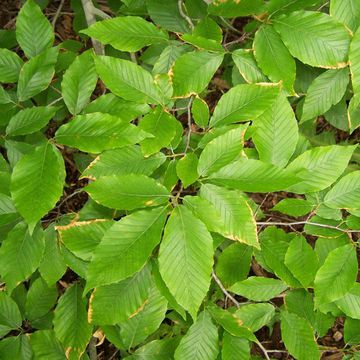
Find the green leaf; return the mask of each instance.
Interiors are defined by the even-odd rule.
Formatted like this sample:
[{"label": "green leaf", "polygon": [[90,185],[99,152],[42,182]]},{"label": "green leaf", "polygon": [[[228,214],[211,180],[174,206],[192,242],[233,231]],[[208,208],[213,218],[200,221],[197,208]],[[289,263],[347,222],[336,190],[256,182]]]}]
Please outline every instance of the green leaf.
[{"label": "green leaf", "polygon": [[299,280],[302,285],[306,288],[312,284],[315,278],[315,276],[319,267],[319,261],[315,252],[303,236],[295,236],[291,241],[285,256],[285,264],[296,278]]},{"label": "green leaf", "polygon": [[41,330],[35,332],[31,334],[30,341],[32,349],[34,353],[35,359],[42,360],[67,360],[63,349],[59,342],[56,338],[53,330]]},{"label": "green leaf", "polygon": [[213,262],[213,249],[212,238],[210,234],[203,223],[194,216],[188,209],[183,206],[177,206],[173,211],[166,225],[163,240],[160,247],[159,258],[159,267],[162,278],[177,301],[184,309],[190,312],[191,315],[195,320],[197,311],[207,292],[210,284],[210,278]]},{"label": "green leaf", "polygon": [[251,261],[253,253],[253,249],[249,246],[239,243],[234,243],[225,248],[217,258],[216,269],[216,273],[225,287],[229,287],[235,283],[246,279],[248,274],[250,270]]},{"label": "green leaf", "polygon": [[237,0],[215,0],[209,5],[208,10],[209,14],[220,16],[233,18],[235,17],[244,16],[261,13],[264,9],[262,0],[243,0],[240,2]]},{"label": "green leaf", "polygon": [[19,223],[9,232],[6,238],[2,243],[0,250],[0,272],[2,280],[6,282],[7,290],[9,291],[13,290],[18,283],[25,280],[33,274],[38,267],[44,252],[44,236],[43,231],[37,227],[31,236],[29,231],[24,223]]},{"label": "green leaf", "polygon": [[345,170],[356,146],[347,146],[332,145],[328,146],[316,147],[303,153],[287,166],[287,170],[293,173],[296,173],[299,178],[303,180],[293,185],[288,187],[288,191],[299,193],[305,193],[323,190],[335,182],[338,178]]},{"label": "green leaf", "polygon": [[153,20],[155,24],[169,31],[179,33],[183,33],[189,31],[189,25],[180,13],[177,0],[168,0],[165,2],[162,0],[146,0],[146,7],[148,11],[149,17]]},{"label": "green leaf", "polygon": [[3,291],[1,291],[0,294],[0,337],[2,337],[12,330],[16,330],[21,327],[22,322],[22,318],[20,312],[16,303],[12,298]]},{"label": "green leaf", "polygon": [[139,146],[127,146],[122,148],[105,151],[95,158],[83,172],[81,177],[95,180],[102,176],[134,174],[152,175],[153,171],[163,164],[166,158],[164,154],[158,153],[148,157],[144,157]]},{"label": "green leaf", "polygon": [[311,202],[306,200],[294,198],[285,198],[275,205],[271,210],[280,212],[284,214],[296,217],[303,216],[311,212],[314,206],[313,206]]},{"label": "green leaf", "polygon": [[184,197],[182,202],[186,207],[192,211],[195,216],[202,221],[210,232],[217,232],[224,233],[224,226],[219,213],[212,203],[205,199],[198,196],[189,196]]},{"label": "green leaf", "polygon": [[6,83],[10,83],[17,82],[21,68],[23,65],[23,61],[16,53],[11,51],[7,49],[0,49],[0,81]]},{"label": "green leaf", "polygon": [[105,113],[118,117],[124,120],[129,121],[134,119],[148,112],[151,108],[146,104],[140,104],[133,102],[127,101],[116,96],[108,92],[107,94],[99,96],[97,99],[88,104],[82,112],[83,114],[87,114],[96,112]]},{"label": "green leaf", "polygon": [[182,34],[181,39],[197,48],[208,51],[218,53],[224,53],[224,49],[221,44],[212,39],[205,37],[200,36],[193,33],[194,34]]},{"label": "green leaf", "polygon": [[93,220],[77,222],[73,222],[68,225],[62,226],[57,226],[56,229],[59,235],[59,240],[77,257],[86,261],[90,260],[94,250],[100,242],[106,232],[115,222],[103,219],[96,219]]},{"label": "green leaf", "polygon": [[232,52],[232,58],[235,64],[241,75],[247,83],[251,84],[252,83],[258,83],[267,82],[268,80],[261,70],[258,66],[252,51],[248,49],[238,49]]},{"label": "green leaf", "polygon": [[309,7],[317,5],[317,4],[322,2],[322,0],[294,0],[290,2],[287,0],[270,0],[268,3],[268,10],[271,16],[281,13],[289,13],[297,10],[301,10],[307,7]]},{"label": "green leaf", "polygon": [[12,102],[12,100],[8,92],[0,85],[0,104],[8,104]]},{"label": "green leaf", "polygon": [[45,315],[52,309],[56,302],[58,295],[58,293],[55,285],[49,287],[43,279],[40,277],[32,283],[32,284],[27,294],[26,303],[26,318],[31,321],[38,319]]},{"label": "green leaf", "polygon": [[194,183],[199,177],[198,170],[198,158],[195,153],[188,153],[177,162],[176,171],[179,178],[182,182],[184,187],[186,188],[190,185]]},{"label": "green leaf", "polygon": [[10,136],[17,136],[22,135],[31,134],[43,128],[54,116],[58,108],[49,106],[37,106],[39,107],[26,108],[19,111],[16,115],[11,118],[9,123],[6,129],[6,134]]},{"label": "green leaf", "polygon": [[286,165],[295,151],[298,140],[298,127],[296,118],[290,104],[284,95],[280,94],[274,104],[261,115],[258,118],[254,123],[254,131],[252,137],[259,154],[259,159],[265,162],[271,163],[282,167]]},{"label": "green leaf", "polygon": [[186,313],[184,309],[179,305],[174,297],[170,292],[164,281],[161,276],[159,269],[158,261],[154,260],[152,263],[152,273],[154,280],[156,286],[162,295],[164,297],[165,297],[168,302],[169,311],[171,309],[175,310],[178,314],[180,314],[183,319],[186,319]]},{"label": "green leaf", "polygon": [[215,108],[212,118],[210,120],[210,126],[212,127],[242,121],[254,120],[258,117],[275,102],[279,93],[279,88],[277,84],[241,84],[234,87],[221,97]]},{"label": "green leaf", "polygon": [[130,101],[141,103],[161,104],[163,100],[160,90],[150,73],[138,65],[130,61],[115,58],[106,56],[99,56],[95,58],[95,64],[98,74],[108,89],[116,95]]},{"label": "green leaf", "polygon": [[356,31],[360,24],[360,5],[358,1],[354,0],[330,0],[330,15],[349,28],[352,32]]},{"label": "green leaf", "polygon": [[309,86],[303,107],[301,120],[304,121],[308,120],[323,114],[331,108],[331,106],[337,104],[343,97],[349,81],[349,72],[347,68],[342,69],[328,70],[317,77]]},{"label": "green leaf", "polygon": [[274,306],[266,303],[262,304],[257,304],[243,305],[233,314],[242,321],[243,325],[249,328],[254,332],[258,330],[271,322],[275,315],[275,310]]},{"label": "green leaf", "polygon": [[185,336],[181,339],[180,343],[175,352],[174,360],[185,360],[189,359],[200,360],[204,359],[211,360],[216,360],[219,352],[218,337],[218,332],[217,328],[212,321],[211,317],[207,311],[203,311],[198,317],[196,321],[189,329]]},{"label": "green leaf", "polygon": [[302,10],[283,15],[273,20],[275,28],[280,34],[283,41],[291,54],[302,62],[316,67],[333,68],[345,67],[350,43],[350,34],[342,24],[338,23],[335,19],[324,13],[320,12],[304,11]]},{"label": "green leaf", "polygon": [[96,324],[107,325],[113,325],[131,318],[137,313],[142,310],[149,300],[149,290],[152,284],[151,281],[150,267],[146,266],[143,269],[131,277],[119,282],[119,283],[103,286],[96,287],[91,296],[88,314],[89,321]]},{"label": "green leaf", "polygon": [[340,102],[330,108],[324,115],[326,121],[330,123],[330,124],[338,129],[349,132],[349,130],[348,107],[345,98],[345,96]]},{"label": "green leaf", "polygon": [[90,339],[92,331],[92,327],[88,322],[87,318],[86,303],[87,303],[86,299],[82,297],[82,290],[83,290],[79,284],[76,283],[68,288],[60,298],[54,312],[54,318],[53,323],[56,336],[61,342],[65,349],[68,358],[73,354],[77,359],[83,353],[87,344]]},{"label": "green leaf", "polygon": [[198,148],[202,149],[212,140],[221,135],[225,133],[231,129],[235,129],[240,124],[230,124],[232,125],[227,125],[215,128],[210,129],[204,133],[198,144]]},{"label": "green leaf", "polygon": [[85,261],[78,258],[74,255],[65,247],[61,247],[61,254],[65,262],[70,269],[80,276],[80,277],[85,278],[87,277],[87,272],[89,264],[89,263]]},{"label": "green leaf", "polygon": [[161,294],[157,288],[153,286],[150,291],[148,301],[143,308],[141,308],[128,320],[119,324],[121,338],[127,348],[133,347],[144,341],[147,337],[157,330],[164,319],[167,308],[167,301]]},{"label": "green leaf", "polygon": [[280,191],[285,189],[291,185],[299,182],[299,179],[295,173],[275,165],[252,159],[241,158],[229,164],[218,171],[212,174],[208,177],[208,181],[215,184],[245,191],[252,192],[267,192]]},{"label": "green leaf", "polygon": [[320,359],[320,353],[316,344],[312,329],[308,322],[304,319],[294,314],[289,313],[285,311],[281,311],[281,328],[282,338],[286,347],[290,354],[294,356],[297,360]]},{"label": "green leaf", "polygon": [[210,17],[204,17],[206,18],[200,20],[196,25],[194,28],[192,33],[197,36],[201,36],[201,37],[213,40],[219,43],[223,42],[222,41],[222,30],[220,26]]},{"label": "green leaf", "polygon": [[350,45],[349,56],[349,61],[352,83],[352,85],[355,96],[356,95],[360,94],[360,68],[359,64],[360,54],[360,30],[358,30],[355,34],[352,40]]},{"label": "green leaf", "polygon": [[203,129],[207,127],[209,120],[209,109],[207,103],[202,99],[198,97],[196,97],[193,101],[191,110],[193,118],[196,124]]},{"label": "green leaf", "polygon": [[29,343],[28,336],[24,334],[25,335],[11,336],[4,339],[0,342],[0,355],[2,360],[9,360],[16,359],[27,360],[31,360],[33,355],[32,350]]},{"label": "green leaf", "polygon": [[271,269],[279,278],[292,287],[300,287],[300,282],[294,277],[289,269],[285,264],[285,258],[289,245],[289,238],[283,230],[278,229],[274,227],[269,227],[260,234],[261,255],[267,267]]},{"label": "green leaf", "polygon": [[360,320],[360,283],[355,283],[351,289],[341,298],[335,301],[337,306],[348,316],[352,318]]},{"label": "green leaf", "polygon": [[141,129],[118,117],[107,114],[99,113],[93,113],[84,115],[78,115],[68,123],[61,126],[57,131],[55,135],[56,141],[62,144],[73,147],[85,152],[98,153],[105,150],[123,147],[137,143],[150,135],[145,133]]},{"label": "green leaf", "polygon": [[53,29],[50,23],[34,0],[27,0],[20,10],[16,20],[16,39],[25,54],[29,58],[34,57],[52,46],[55,38]]},{"label": "green leaf", "polygon": [[54,145],[47,143],[37,147],[30,153],[23,156],[15,165],[11,178],[11,192],[14,203],[18,211],[22,215],[29,226],[31,233],[36,224],[48,211],[52,209],[62,194],[65,177],[65,171],[64,162],[61,155]]},{"label": "green leaf", "polygon": [[0,194],[0,235],[1,233],[0,239],[3,240],[6,236],[9,231],[20,221],[21,221],[21,216],[18,214],[16,209],[11,198],[8,196],[4,194]]},{"label": "green leaf", "polygon": [[183,54],[176,60],[172,69],[173,77],[174,97],[188,97],[192,94],[200,94],[206,87],[222,62],[223,58],[223,54],[219,54],[202,51],[196,51]]},{"label": "green leaf", "polygon": [[[160,55],[157,59],[153,67],[152,72],[154,74],[164,74],[168,73],[177,59],[183,54],[193,49],[191,47],[179,42],[180,43],[175,43],[168,46],[162,51]],[[162,1],[160,0],[154,0],[156,1]],[[177,8],[177,3],[176,6]]]},{"label": "green leaf", "polygon": [[252,276],[242,281],[235,283],[230,287],[230,291],[242,296],[250,300],[257,301],[268,301],[281,293],[287,289],[287,285],[280,280],[276,279],[254,276]]},{"label": "green leaf", "polygon": [[143,346],[137,349],[129,358],[129,360],[174,360],[174,353],[176,348],[178,344],[178,338],[162,338],[164,339],[149,341]]},{"label": "green leaf", "polygon": [[144,266],[156,245],[160,242],[163,228],[166,218],[166,208],[161,207],[150,210],[144,210],[135,212],[122,218],[111,227],[105,234],[100,243],[95,250],[88,269],[87,284],[87,290],[97,286],[111,284],[127,278],[132,275]]},{"label": "green leaf", "polygon": [[359,118],[360,110],[360,95],[356,95],[351,98],[351,99],[349,103],[347,114],[348,124],[349,129],[350,127],[350,132],[352,132],[359,127],[360,123],[360,116]]},{"label": "green leaf", "polygon": [[354,171],[341,178],[334,186],[326,195],[324,199],[324,204],[331,208],[342,208],[346,209],[353,208],[360,208],[360,171]]},{"label": "green leaf", "polygon": [[294,313],[300,317],[306,319],[313,327],[316,322],[316,312],[314,312],[314,308],[313,295],[308,292],[304,289],[294,289],[287,292],[285,298],[285,302],[284,300],[286,310],[291,313]]},{"label": "green leaf", "polygon": [[169,197],[169,193],[167,189],[153,179],[144,175],[132,174],[127,175],[122,175],[104,176],[100,178],[86,187],[86,190],[94,200],[102,205],[115,209],[122,210],[131,210],[142,207],[148,207],[157,206],[166,203]]},{"label": "green leaf", "polygon": [[63,99],[71,114],[75,115],[81,112],[90,100],[90,97],[95,88],[97,81],[97,75],[93,59],[93,55],[92,51],[87,51],[76,57],[74,61],[65,72],[61,84]]},{"label": "green leaf", "polygon": [[346,318],[344,328],[344,339],[346,343],[346,344],[353,345],[358,345],[360,342],[360,321],[358,320],[353,319],[349,318]]},{"label": "green leaf", "polygon": [[243,149],[244,141],[244,136],[247,129],[247,124],[245,125],[240,125],[235,128],[228,131],[212,140],[206,145],[199,158],[198,171],[200,176],[205,176],[217,171],[238,157]]},{"label": "green leaf", "polygon": [[243,325],[241,320],[233,313],[227,310],[225,310],[214,305],[208,306],[208,310],[216,322],[224,328],[224,330],[231,334],[231,335],[251,340],[252,341],[256,341],[256,337],[249,328]]},{"label": "green leaf", "polygon": [[159,106],[151,112],[142,118],[139,124],[139,128],[145,132],[153,135],[153,137],[144,139],[141,143],[141,148],[144,155],[147,156],[154,154],[160,151],[163,147],[168,147],[175,136],[176,132],[177,121],[174,117]]},{"label": "green leaf", "polygon": [[345,295],[353,286],[356,280],[358,264],[357,261],[355,248],[350,243],[349,245],[341,246],[331,251],[318,271],[314,282],[314,286],[316,305],[318,307],[323,304],[329,303],[339,299]]},{"label": "green leaf", "polygon": [[250,360],[250,345],[248,340],[246,339],[233,336],[227,332],[224,332],[222,342],[222,360],[236,360],[240,358],[244,360]]},{"label": "green leaf", "polygon": [[208,184],[201,186],[200,196],[205,199],[211,202],[217,210],[224,225],[224,232],[222,235],[232,240],[238,241],[254,247],[259,248],[256,225],[252,210],[241,193],[239,192]]},{"label": "green leaf", "polygon": [[47,282],[48,286],[50,286],[60,279],[65,272],[67,268],[59,248],[56,231],[55,231],[54,227],[50,226],[45,230],[45,248],[43,256],[39,266],[39,271],[43,279]]},{"label": "green leaf", "polygon": [[80,32],[98,40],[105,45],[109,44],[116,49],[123,51],[135,52],[146,46],[167,41],[168,37],[166,33],[159,29],[152,23],[140,17],[134,16],[126,16],[122,17],[118,17],[97,22],[96,22],[87,29]]},{"label": "green leaf", "polygon": [[19,101],[24,101],[38,94],[44,90],[49,86],[54,75],[55,69],[54,70],[58,55],[58,49],[56,46],[45,51],[34,57],[24,64],[20,71],[17,92],[17,94]]},{"label": "green leaf", "polygon": [[284,88],[289,94],[293,95],[294,93],[293,85],[295,80],[296,72],[295,62],[289,51],[284,44],[278,34],[271,25],[264,25],[259,28],[255,35],[254,42],[254,55],[260,67],[264,73],[266,75],[274,82],[282,81]]}]

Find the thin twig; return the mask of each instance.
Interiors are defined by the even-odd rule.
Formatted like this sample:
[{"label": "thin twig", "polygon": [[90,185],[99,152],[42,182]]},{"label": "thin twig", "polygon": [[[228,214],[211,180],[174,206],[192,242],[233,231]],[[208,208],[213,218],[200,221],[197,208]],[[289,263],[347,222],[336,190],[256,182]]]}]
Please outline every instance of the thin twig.
[{"label": "thin twig", "polygon": [[52,21],[52,27],[55,28],[56,22],[60,14],[65,2],[65,0],[61,0],[61,1]]},{"label": "thin twig", "polygon": [[227,43],[224,43],[223,45],[226,50],[228,50],[228,48],[231,44],[232,45],[243,42],[244,41],[250,37],[251,36],[247,33],[242,34],[238,39],[237,39]]},{"label": "thin twig", "polygon": [[262,345],[260,341],[256,342],[256,343],[258,346],[262,351],[264,355],[267,360],[271,360],[269,356],[268,357],[267,349]]},{"label": "thin twig", "polygon": [[255,211],[254,212],[254,216],[255,218],[259,210],[261,210],[262,205],[264,204],[267,199],[269,195],[269,193],[267,193],[264,198],[261,202],[257,207]]},{"label": "thin twig", "polygon": [[114,359],[116,355],[119,351],[119,349],[117,349],[111,356],[109,359],[110,360]]},{"label": "thin twig", "polygon": [[171,199],[173,205],[176,206],[178,205],[178,199],[181,198],[181,194],[183,190],[183,184],[181,183],[179,188],[176,194]]},{"label": "thin twig", "polygon": [[97,341],[96,337],[92,336],[88,345],[88,352],[90,360],[97,360],[97,352],[96,345]]},{"label": "thin twig", "polygon": [[189,25],[192,30],[194,27],[194,25],[192,21],[189,16],[186,15],[183,9],[183,2],[182,0],[178,0],[178,6],[179,12],[182,18],[186,19],[185,20]]},{"label": "thin twig", "polygon": [[270,226],[275,225],[284,226],[288,226],[290,227],[296,225],[310,225],[325,228],[337,230],[346,233],[355,233],[360,232],[360,230],[353,230],[343,229],[337,226],[329,225],[318,223],[306,221],[298,221],[296,222],[257,222],[257,225],[264,226]]},{"label": "thin twig", "polygon": [[59,204],[60,205],[58,205],[54,208],[57,209],[59,208],[71,198],[84,191],[83,187],[82,189],[81,187],[80,189],[78,189],[69,195],[64,198]]},{"label": "thin twig", "polygon": [[175,112],[180,111],[187,110],[187,107],[181,107],[179,108],[172,108],[171,111]]},{"label": "thin twig", "polygon": [[103,11],[99,9],[94,6],[93,7],[92,12],[93,10],[94,15],[98,16],[103,19],[111,19],[111,16],[106,13]]},{"label": "thin twig", "polygon": [[[267,225],[263,224],[261,226],[260,224],[260,228],[259,226],[257,233],[258,231],[258,235],[260,233],[262,229]],[[271,216],[270,218],[266,220],[266,224],[267,223],[271,222]]]},{"label": "thin twig", "polygon": [[48,104],[48,106],[51,106],[55,104],[63,99],[63,97],[60,97],[56,99],[55,100]]},{"label": "thin twig", "polygon": [[325,7],[329,5],[329,1],[327,1],[327,2],[321,5],[316,11],[320,11],[319,12]]},{"label": "thin twig", "polygon": [[[95,7],[92,1],[93,0],[81,0],[86,20],[88,26],[89,28],[92,24],[96,23],[95,11],[94,10]],[[104,53],[104,47],[100,42],[93,38],[91,38],[94,50],[97,55],[103,55]]]},{"label": "thin twig", "polygon": [[226,26],[233,31],[238,34],[242,34],[242,32],[237,29],[230,23],[222,17],[219,18],[223,21],[223,22],[225,25]]},{"label": "thin twig", "polygon": [[52,85],[50,85],[50,88],[60,95],[62,95],[61,91],[56,88]]},{"label": "thin twig", "polygon": [[193,96],[191,96],[189,100],[189,102],[187,106],[187,119],[188,131],[186,140],[186,144],[184,152],[185,154],[189,148],[190,144],[191,136],[191,108],[193,100]]},{"label": "thin twig", "polygon": [[186,155],[185,153],[178,153],[174,154],[171,154],[165,155],[166,157],[171,158],[177,157],[181,156],[182,157]]},{"label": "thin twig", "polygon": [[237,308],[240,308],[241,304],[229,293],[221,282],[220,280],[215,273],[213,269],[212,273],[212,277],[221,290],[227,298],[228,298],[234,303]]}]

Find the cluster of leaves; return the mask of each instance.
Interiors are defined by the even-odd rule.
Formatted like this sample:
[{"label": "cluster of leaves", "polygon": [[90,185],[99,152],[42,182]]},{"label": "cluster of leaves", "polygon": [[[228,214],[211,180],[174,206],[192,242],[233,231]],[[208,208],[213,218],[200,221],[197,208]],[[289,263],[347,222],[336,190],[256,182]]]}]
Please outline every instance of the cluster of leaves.
[{"label": "cluster of leaves", "polygon": [[[0,55],[0,123],[2,155],[0,159],[0,337],[0,359],[88,359],[95,338],[115,344],[118,358],[145,359],[255,359],[254,350],[269,359],[272,354],[263,347],[256,332],[266,326],[270,331],[280,322],[282,342],[293,357],[300,360],[319,359],[322,350],[317,342],[338,321],[344,322],[344,359],[359,359],[360,329],[360,286],[358,282],[357,239],[360,226],[360,162],[355,130],[360,124],[360,29],[360,3],[356,0],[292,0],[215,0],[209,4],[201,0],[138,0],[108,1],[119,16],[80,27],[83,40],[88,36],[104,45],[106,55],[95,55],[91,48],[83,52],[83,43],[70,39],[54,46],[54,30],[35,0],[27,0],[17,16],[15,33],[2,31]],[[82,190],[90,196],[79,212],[59,211],[66,200],[62,192],[72,186],[68,169],[75,168],[87,184]],[[264,213],[252,194],[262,193],[262,198],[279,191],[283,199],[270,210],[277,223]],[[209,100],[217,85],[210,81],[215,76],[231,85],[214,106]],[[245,17],[243,38],[228,19]],[[72,1],[79,14],[80,1]],[[11,51],[18,45],[21,51]]]}]

